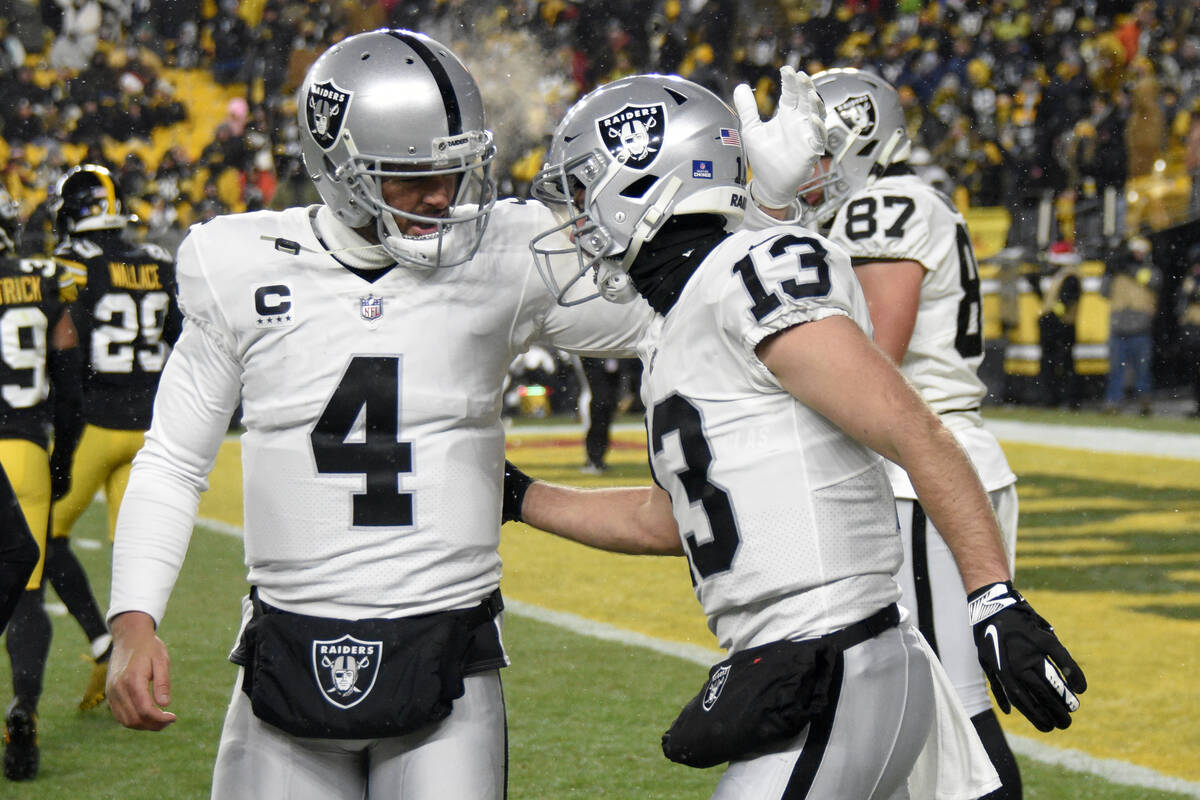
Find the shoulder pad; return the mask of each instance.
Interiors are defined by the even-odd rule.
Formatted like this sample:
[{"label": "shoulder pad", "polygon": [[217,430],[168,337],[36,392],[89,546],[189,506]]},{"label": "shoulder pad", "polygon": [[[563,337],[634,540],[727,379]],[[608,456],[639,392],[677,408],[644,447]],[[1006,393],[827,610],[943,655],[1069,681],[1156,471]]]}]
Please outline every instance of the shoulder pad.
[{"label": "shoulder pad", "polygon": [[139,249],[151,258],[158,261],[169,262],[173,260],[170,254],[164,248],[157,244],[152,242],[144,242],[139,245]]},{"label": "shoulder pad", "polygon": [[40,274],[44,277],[49,278],[53,278],[60,267],[54,259],[47,257],[25,257],[20,259],[19,266],[21,272],[29,274]]},{"label": "shoulder pad", "polygon": [[86,239],[68,239],[59,245],[55,252],[56,257],[60,255],[70,258],[89,259],[103,255],[103,249],[95,243]]}]

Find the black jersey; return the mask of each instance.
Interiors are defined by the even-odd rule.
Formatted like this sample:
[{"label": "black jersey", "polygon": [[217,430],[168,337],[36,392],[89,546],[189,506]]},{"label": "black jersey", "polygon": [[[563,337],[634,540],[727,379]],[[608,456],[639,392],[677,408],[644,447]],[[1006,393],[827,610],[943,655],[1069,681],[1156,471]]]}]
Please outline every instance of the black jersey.
[{"label": "black jersey", "polygon": [[16,438],[29,440],[45,448],[49,444],[52,415],[49,401],[50,383],[47,361],[50,337],[66,306],[76,295],[74,279],[62,265],[49,258],[28,258],[0,257],[0,438]]},{"label": "black jersey", "polygon": [[176,289],[174,260],[158,245],[128,242],[116,231],[104,231],[65,241],[54,253],[74,274],[80,299],[70,307],[85,361],[83,388],[83,414],[85,422],[101,427],[124,430],[147,430],[157,385],[170,348],[179,334],[181,319],[175,299]]}]

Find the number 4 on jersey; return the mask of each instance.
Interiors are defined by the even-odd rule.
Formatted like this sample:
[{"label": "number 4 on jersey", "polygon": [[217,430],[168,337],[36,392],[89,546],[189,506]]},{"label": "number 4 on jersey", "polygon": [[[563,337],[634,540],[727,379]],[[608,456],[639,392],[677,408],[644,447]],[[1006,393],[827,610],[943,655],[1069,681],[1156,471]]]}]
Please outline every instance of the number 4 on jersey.
[{"label": "number 4 on jersey", "polygon": [[[356,356],[351,360],[310,435],[312,449],[318,473],[326,474],[366,474],[366,493],[353,495],[353,526],[411,526],[413,522],[413,494],[398,492],[398,475],[412,473],[412,443],[398,441],[400,371],[399,358],[394,356]],[[363,419],[361,436],[350,440],[360,415]]]}]

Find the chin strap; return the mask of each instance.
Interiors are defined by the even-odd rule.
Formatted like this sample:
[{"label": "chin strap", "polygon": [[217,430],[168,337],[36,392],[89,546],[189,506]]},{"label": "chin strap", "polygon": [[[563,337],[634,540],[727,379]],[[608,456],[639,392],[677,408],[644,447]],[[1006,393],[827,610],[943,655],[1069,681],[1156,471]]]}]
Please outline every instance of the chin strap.
[{"label": "chin strap", "polygon": [[598,291],[603,298],[610,302],[621,304],[629,303],[637,297],[638,293],[628,273],[613,259],[603,259],[596,265],[596,283]]},{"label": "chin strap", "polygon": [[596,266],[596,283],[599,294],[607,301],[617,303],[629,303],[637,297],[638,293],[628,275],[628,271],[645,243],[656,231],[667,218],[672,201],[683,184],[677,176],[671,176],[657,199],[642,216],[632,232],[629,245],[619,261],[615,259],[602,258]]},{"label": "chin strap", "polygon": [[663,221],[667,218],[671,203],[682,185],[682,181],[676,176],[671,176],[667,181],[663,190],[659,196],[638,222],[632,233],[629,245],[619,265],[626,272],[636,258],[646,240],[651,237]]},{"label": "chin strap", "polygon": [[869,186],[884,173],[890,164],[895,151],[897,150],[904,135],[901,130],[897,128],[881,149],[869,173],[866,185]]}]

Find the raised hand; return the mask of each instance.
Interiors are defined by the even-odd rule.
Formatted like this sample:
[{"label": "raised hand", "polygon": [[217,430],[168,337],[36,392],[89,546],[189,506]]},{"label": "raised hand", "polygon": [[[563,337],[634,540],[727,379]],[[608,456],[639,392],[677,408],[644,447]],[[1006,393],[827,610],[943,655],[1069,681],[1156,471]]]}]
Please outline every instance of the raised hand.
[{"label": "raised hand", "polygon": [[752,89],[746,84],[738,84],[733,95],[735,108],[740,118],[742,143],[752,172],[750,190],[752,201],[769,208],[783,208],[795,201],[797,188],[811,177],[816,163],[825,152],[826,142],[825,107],[810,77],[785,65],[780,70],[780,97],[774,116],[767,122],[761,120]]}]

